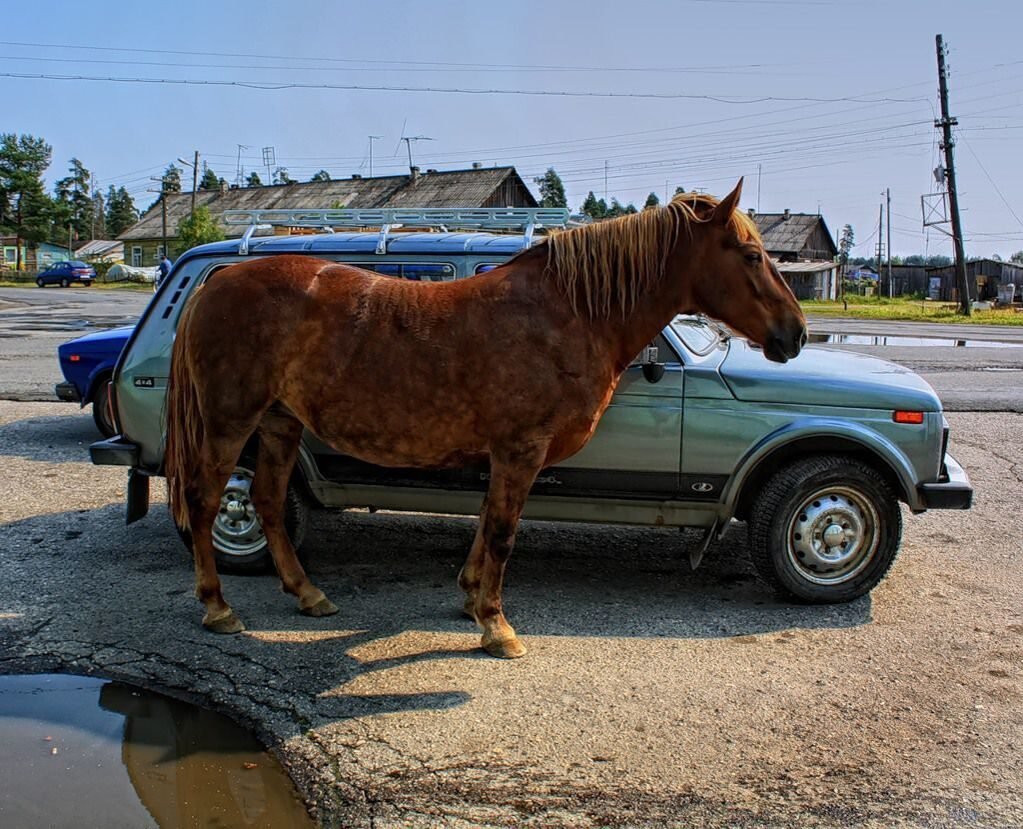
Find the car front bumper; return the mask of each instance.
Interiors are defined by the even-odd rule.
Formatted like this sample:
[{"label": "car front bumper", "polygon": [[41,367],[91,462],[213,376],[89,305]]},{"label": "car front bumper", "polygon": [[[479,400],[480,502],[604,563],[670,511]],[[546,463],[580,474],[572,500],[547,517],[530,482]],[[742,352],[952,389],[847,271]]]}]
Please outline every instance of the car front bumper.
[{"label": "car front bumper", "polygon": [[70,402],[81,402],[81,396],[77,388],[73,383],[68,382],[56,383],[55,390],[56,397],[60,400]]},{"label": "car front bumper", "polygon": [[917,490],[924,509],[970,509],[972,505],[973,490],[967,474],[960,464],[950,455],[946,454],[943,466],[945,473],[942,480],[918,485]]}]

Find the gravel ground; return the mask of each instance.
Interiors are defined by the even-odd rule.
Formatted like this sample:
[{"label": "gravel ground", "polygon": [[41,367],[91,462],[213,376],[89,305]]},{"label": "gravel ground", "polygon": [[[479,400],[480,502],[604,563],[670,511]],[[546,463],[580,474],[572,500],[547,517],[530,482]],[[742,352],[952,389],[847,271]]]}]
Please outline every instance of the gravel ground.
[{"label": "gravel ground", "polygon": [[217,637],[200,630],[200,605],[190,596],[191,566],[160,504],[132,528],[123,526],[123,471],[89,466],[84,450],[94,437],[89,416],[66,404],[0,403],[0,673],[52,669],[96,673],[206,702],[251,726],[276,749],[324,826],[496,826],[1017,827],[1023,825],[1023,605],[1021,492],[1023,415],[952,413],[953,451],[970,473],[977,493],[973,511],[907,515],[903,551],[888,579],[869,597],[845,606],[807,607],[780,602],[754,577],[745,557],[745,532],[738,526],[690,573],[676,531],[525,523],[509,570],[509,616],[531,651],[522,661],[501,662],[479,655],[477,635],[459,615],[454,579],[472,537],[472,520],[357,512],[315,514],[306,552],[314,579],[342,607],[339,615],[319,621],[299,616],[271,578],[227,577],[226,590],[250,630],[239,637]]}]

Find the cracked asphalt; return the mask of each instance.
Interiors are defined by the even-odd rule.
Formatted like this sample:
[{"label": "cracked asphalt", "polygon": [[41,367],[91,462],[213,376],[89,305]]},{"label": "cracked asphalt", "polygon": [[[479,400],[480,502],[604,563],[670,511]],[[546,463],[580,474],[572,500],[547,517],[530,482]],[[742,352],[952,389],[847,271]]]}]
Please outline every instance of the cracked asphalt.
[{"label": "cracked asphalt", "polygon": [[90,466],[85,450],[95,436],[89,414],[66,404],[1,401],[0,426],[0,673],[60,671],[94,674],[144,685],[220,709],[252,728],[278,753],[316,817],[324,826],[369,827],[609,826],[1016,827],[1023,825],[1023,603],[1021,494],[1023,414],[952,412],[953,451],[970,473],[977,492],[974,510],[907,515],[903,550],[890,575],[870,597],[844,606],[808,607],[781,602],[755,578],[745,556],[745,529],[736,525],[693,574],[677,531],[525,522],[509,569],[506,606],[531,652],[518,662],[493,661],[478,650],[478,635],[460,614],[455,578],[473,535],[474,521],[442,516],[315,512],[305,551],[311,575],[341,608],[327,620],[301,617],[272,577],[224,577],[226,592],[250,630],[225,638],[201,630],[201,607],[191,595],[192,567],[166,513],[159,482],[150,515],[130,528],[123,524],[124,471]]}]

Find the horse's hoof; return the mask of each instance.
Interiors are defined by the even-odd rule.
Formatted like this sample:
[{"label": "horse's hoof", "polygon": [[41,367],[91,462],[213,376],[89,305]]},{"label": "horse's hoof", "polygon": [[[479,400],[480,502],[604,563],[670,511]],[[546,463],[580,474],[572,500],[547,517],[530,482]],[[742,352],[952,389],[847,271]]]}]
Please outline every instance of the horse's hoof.
[{"label": "horse's hoof", "polygon": [[488,640],[485,635],[482,640],[482,648],[490,655],[498,658],[507,659],[515,659],[524,656],[527,652],[526,648],[522,645],[519,639],[513,635],[512,637],[499,640]]},{"label": "horse's hoof", "polygon": [[340,609],[328,599],[324,597],[312,605],[305,608],[300,608],[300,612],[304,615],[312,617],[321,617],[337,614]]},{"label": "horse's hoof", "polygon": [[213,618],[207,613],[203,620],[203,626],[209,631],[220,634],[233,634],[241,632],[245,630],[245,626],[235,614],[233,610],[229,609],[226,613]]}]

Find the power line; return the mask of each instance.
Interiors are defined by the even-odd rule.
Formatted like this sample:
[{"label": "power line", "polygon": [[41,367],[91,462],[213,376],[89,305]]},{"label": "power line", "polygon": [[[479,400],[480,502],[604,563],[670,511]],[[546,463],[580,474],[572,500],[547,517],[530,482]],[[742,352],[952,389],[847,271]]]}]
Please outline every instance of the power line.
[{"label": "power line", "polygon": [[382,92],[403,92],[437,94],[498,95],[587,98],[651,99],[660,100],[703,100],[732,105],[747,105],[771,102],[851,103],[910,103],[923,99],[871,98],[852,96],[829,97],[791,96],[765,96],[753,97],[682,93],[540,90],[485,88],[433,87],[317,83],[274,81],[259,82],[255,81],[158,78],[138,78],[111,76],[68,75],[2,72],[0,77],[15,79],[73,81],[157,85],[232,87],[266,91],[277,91],[293,89]]}]

